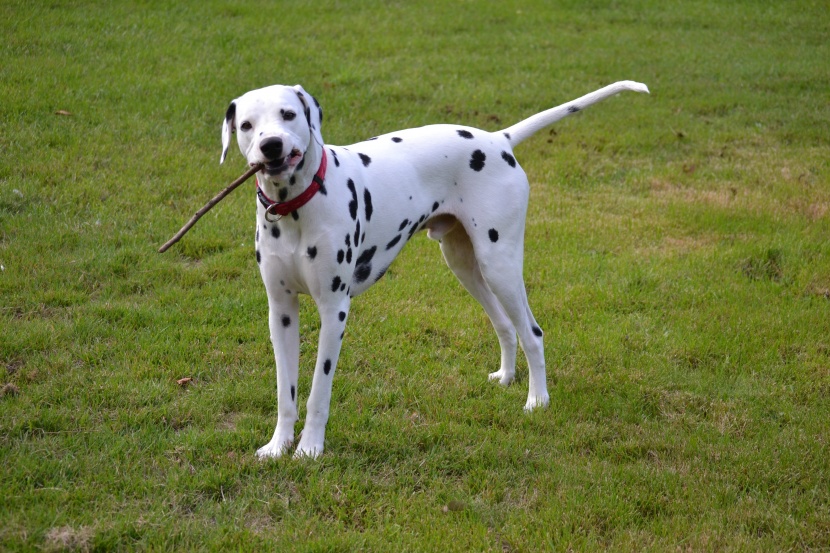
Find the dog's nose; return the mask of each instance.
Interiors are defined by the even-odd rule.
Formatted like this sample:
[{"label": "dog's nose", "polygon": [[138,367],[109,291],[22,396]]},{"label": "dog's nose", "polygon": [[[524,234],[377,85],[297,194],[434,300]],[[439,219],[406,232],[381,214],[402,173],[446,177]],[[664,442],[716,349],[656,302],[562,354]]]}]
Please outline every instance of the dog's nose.
[{"label": "dog's nose", "polygon": [[270,161],[278,159],[282,157],[283,149],[283,141],[279,138],[274,137],[264,140],[260,145],[260,149],[266,159]]}]

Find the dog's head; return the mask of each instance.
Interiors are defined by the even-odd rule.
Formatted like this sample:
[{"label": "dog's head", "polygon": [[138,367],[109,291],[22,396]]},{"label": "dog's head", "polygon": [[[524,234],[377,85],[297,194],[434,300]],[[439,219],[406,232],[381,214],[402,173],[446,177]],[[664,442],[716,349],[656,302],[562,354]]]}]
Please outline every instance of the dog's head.
[{"label": "dog's head", "polygon": [[237,141],[241,152],[251,166],[260,163],[264,164],[266,173],[277,180],[284,180],[292,175],[309,150],[317,144],[322,149],[323,143],[321,132],[322,112],[317,101],[299,85],[292,87],[277,85],[248,92],[230,103],[223,123],[221,164],[226,159],[233,132],[237,134]]}]

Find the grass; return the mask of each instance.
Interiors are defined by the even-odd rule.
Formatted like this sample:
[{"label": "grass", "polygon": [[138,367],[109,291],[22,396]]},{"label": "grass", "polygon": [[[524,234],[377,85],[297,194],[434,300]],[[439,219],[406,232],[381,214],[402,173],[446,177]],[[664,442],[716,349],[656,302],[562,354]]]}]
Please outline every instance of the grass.
[{"label": "grass", "polygon": [[[0,7],[4,62],[0,68],[0,379],[0,548],[7,550],[247,550],[254,549],[414,551],[665,550],[820,550],[830,548],[828,417],[830,410],[830,113],[827,102],[828,16],[822,3],[714,2],[597,2],[584,2],[300,3],[60,3],[6,2]],[[259,462],[253,452],[269,439],[275,419],[275,380],[264,293],[253,256],[253,196],[238,190],[165,255],[154,251],[208,198],[242,171],[238,154],[218,167],[220,121],[229,99],[259,85],[302,82],[326,110],[325,137],[340,145],[402,127],[454,121],[494,130],[620,78],[646,82],[652,96],[623,95],[571,118],[522,145],[516,153],[532,180],[525,271],[532,307],[545,332],[552,406],[527,416],[522,411],[528,381],[522,359],[518,382],[506,390],[485,381],[498,362],[498,345],[483,312],[454,280],[434,244],[419,234],[379,284],[354,302],[335,386],[325,455],[319,460]],[[314,306],[302,302],[301,397],[308,391],[318,328]]]}]

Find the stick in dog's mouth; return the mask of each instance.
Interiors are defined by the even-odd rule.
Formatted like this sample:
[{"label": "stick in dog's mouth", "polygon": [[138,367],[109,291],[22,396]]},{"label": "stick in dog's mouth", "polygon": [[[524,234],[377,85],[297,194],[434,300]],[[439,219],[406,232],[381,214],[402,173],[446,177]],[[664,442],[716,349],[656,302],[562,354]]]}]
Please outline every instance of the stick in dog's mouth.
[{"label": "stick in dog's mouth", "polygon": [[181,238],[198,220],[203,215],[236,188],[264,167],[260,162],[252,166],[242,175],[208,202],[208,203],[195,213],[193,217],[167,242],[158,249],[159,253],[165,252],[168,248],[181,239]]}]

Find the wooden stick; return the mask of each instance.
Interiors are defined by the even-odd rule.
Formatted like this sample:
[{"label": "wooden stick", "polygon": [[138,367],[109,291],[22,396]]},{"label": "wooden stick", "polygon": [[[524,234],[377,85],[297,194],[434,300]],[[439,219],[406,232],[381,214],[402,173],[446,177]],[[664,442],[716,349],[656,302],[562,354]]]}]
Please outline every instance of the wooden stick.
[{"label": "wooden stick", "polygon": [[158,252],[162,253],[175,243],[179,241],[184,234],[206,213],[231,192],[257,172],[262,169],[263,164],[256,164],[209,201],[207,204],[197,211],[194,215],[172,238],[159,248]]}]

